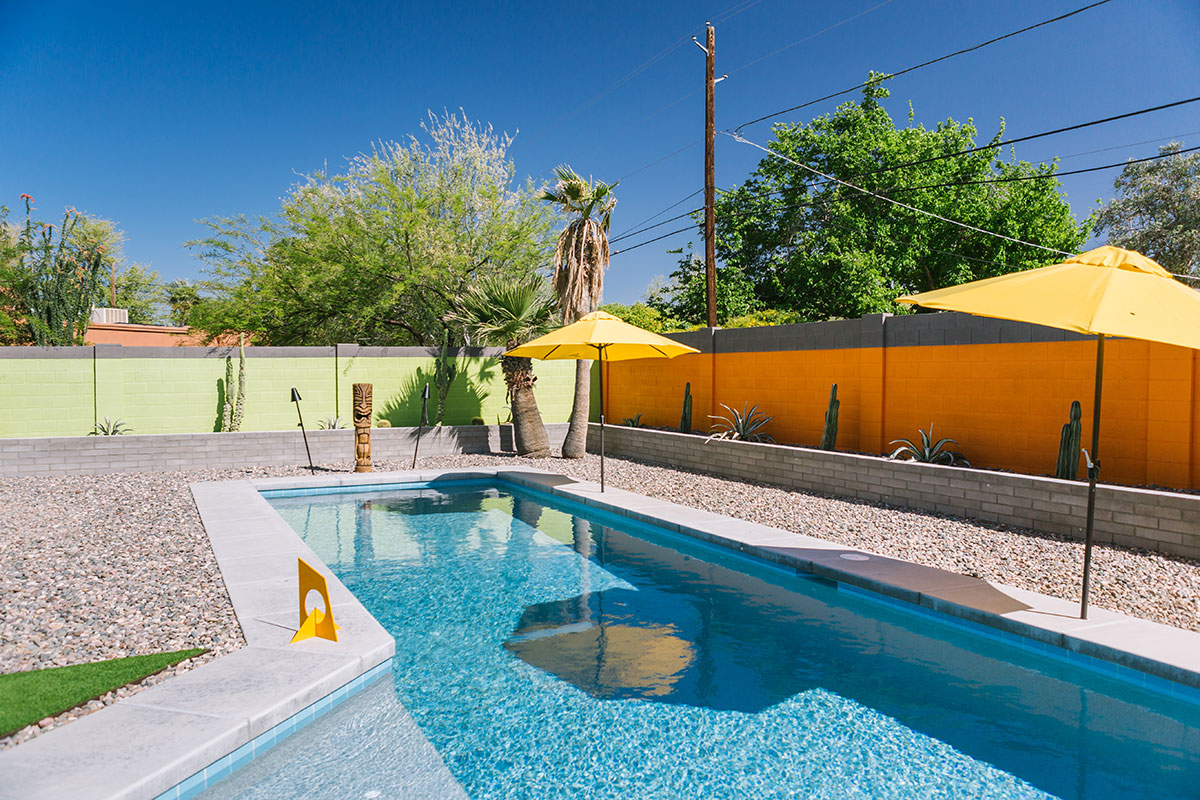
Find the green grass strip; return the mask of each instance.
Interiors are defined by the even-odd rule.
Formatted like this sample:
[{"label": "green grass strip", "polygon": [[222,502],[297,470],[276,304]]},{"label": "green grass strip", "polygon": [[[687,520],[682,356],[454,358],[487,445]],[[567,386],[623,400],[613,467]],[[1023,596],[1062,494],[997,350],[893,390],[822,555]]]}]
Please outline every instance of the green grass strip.
[{"label": "green grass strip", "polygon": [[136,682],[187,659],[205,653],[205,649],[190,649],[181,651],[128,657],[91,663],[0,675],[0,736],[6,736],[44,718],[56,715],[123,686]]}]

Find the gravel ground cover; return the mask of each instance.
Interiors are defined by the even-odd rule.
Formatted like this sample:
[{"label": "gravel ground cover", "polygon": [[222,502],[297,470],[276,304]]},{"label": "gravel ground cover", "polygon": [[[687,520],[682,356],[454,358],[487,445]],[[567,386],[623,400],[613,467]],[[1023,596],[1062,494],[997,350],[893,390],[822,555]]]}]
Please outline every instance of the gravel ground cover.
[{"label": "gravel ground cover", "polygon": [[[190,482],[308,474],[306,469],[288,467],[0,479],[0,659],[0,673],[196,647],[208,648],[208,653],[0,741],[3,749],[242,646],[244,642],[188,488]],[[719,513],[835,541],[850,546],[1069,599],[1078,599],[1083,547],[1078,541],[959,519],[739,482],[611,457],[605,468],[609,485]],[[1144,551],[1099,546],[1095,554],[1092,598],[1095,605],[1184,628],[1200,631],[1200,563]],[[422,458],[420,468],[526,464],[588,480],[599,480],[599,460],[592,455],[582,461],[517,459],[511,456],[463,455]],[[377,470],[407,469],[408,463],[376,462]],[[349,471],[350,463],[328,468]]]}]

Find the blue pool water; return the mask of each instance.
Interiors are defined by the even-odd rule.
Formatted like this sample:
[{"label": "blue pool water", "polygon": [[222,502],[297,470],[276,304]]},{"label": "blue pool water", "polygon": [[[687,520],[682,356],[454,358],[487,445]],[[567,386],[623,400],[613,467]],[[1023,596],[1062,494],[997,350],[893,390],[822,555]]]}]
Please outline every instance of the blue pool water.
[{"label": "blue pool water", "polygon": [[931,797],[1194,798],[1200,795],[1200,707],[970,630],[665,532],[629,525],[504,485],[272,498],[271,503],[396,639],[393,684],[380,683],[205,794],[214,797],[409,797],[413,770],[438,770],[436,755],[419,750],[420,729],[469,798],[884,798]]}]

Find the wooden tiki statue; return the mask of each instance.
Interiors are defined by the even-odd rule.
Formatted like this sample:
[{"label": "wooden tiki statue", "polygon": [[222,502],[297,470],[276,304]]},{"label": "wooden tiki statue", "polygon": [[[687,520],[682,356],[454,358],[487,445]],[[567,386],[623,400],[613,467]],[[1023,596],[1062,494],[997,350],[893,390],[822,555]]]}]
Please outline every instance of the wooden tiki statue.
[{"label": "wooden tiki statue", "polygon": [[355,472],[372,472],[370,438],[372,415],[372,403],[373,385],[369,383],[354,383],[353,388],[353,421],[355,433]]}]

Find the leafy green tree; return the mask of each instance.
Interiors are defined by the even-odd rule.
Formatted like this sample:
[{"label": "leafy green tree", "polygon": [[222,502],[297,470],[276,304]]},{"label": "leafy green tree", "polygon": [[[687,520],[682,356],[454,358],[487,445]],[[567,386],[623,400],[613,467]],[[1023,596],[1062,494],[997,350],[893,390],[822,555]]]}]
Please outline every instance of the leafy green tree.
[{"label": "leafy green tree", "polygon": [[165,302],[168,308],[167,321],[172,325],[181,327],[191,325],[192,309],[201,302],[200,287],[186,279],[178,279],[164,285]]},{"label": "leafy green tree", "polygon": [[546,264],[553,244],[552,214],[537,201],[533,184],[517,185],[507,151],[512,138],[453,115],[433,116],[422,127],[428,141],[381,142],[369,153],[352,158],[344,175],[319,173],[307,177],[285,197],[277,218],[253,220],[243,217],[207,221],[212,235],[190,244],[207,264],[213,280],[201,301],[191,306],[192,323],[212,334],[237,330],[255,333],[255,343],[271,345],[357,343],[381,345],[435,345],[441,342],[446,315],[471,284],[485,275],[520,276]]},{"label": "leafy green tree", "polygon": [[657,333],[663,333],[688,329],[689,325],[681,320],[670,316],[658,308],[650,305],[644,301],[632,304],[609,303],[601,306],[600,310],[607,312],[635,326]]},{"label": "leafy green tree", "polygon": [[[503,347],[509,349],[550,331],[557,323],[556,302],[543,275],[532,273],[522,277],[486,276],[469,288],[457,301],[454,309],[447,317],[447,322],[462,328],[469,342]],[[536,457],[550,456],[549,440],[534,394],[535,377],[530,358],[501,356],[501,367],[505,380],[513,421],[515,445],[518,454]]]},{"label": "leafy green tree", "polygon": [[[132,264],[117,273],[116,280],[116,307],[128,310],[130,323],[153,325],[162,324],[166,317],[166,308],[167,292],[158,272],[142,265]],[[110,300],[110,294],[102,288],[100,293],[102,301],[97,305],[107,305]]]},{"label": "leafy green tree", "polygon": [[[651,293],[648,304],[657,309],[665,316],[681,320],[690,325],[699,325],[706,322],[706,278],[704,262],[695,256],[690,243],[686,252],[682,249],[667,252],[680,254],[677,269],[671,273],[667,287]],[[751,313],[762,305],[755,293],[755,285],[745,272],[736,267],[723,265],[716,269],[716,299],[718,323],[724,326],[729,319]]]},{"label": "leafy green tree", "polygon": [[[726,267],[740,270],[753,286],[760,307],[796,312],[805,320],[855,317],[874,312],[905,313],[893,301],[897,296],[1043,265],[1062,257],[1053,253],[974,232],[874,198],[819,176],[781,158],[768,155],[742,186],[717,198],[717,247]],[[873,73],[860,102],[843,104],[835,112],[804,123],[775,125],[771,149],[821,172],[938,215],[1060,251],[1075,252],[1088,236],[1088,224],[1078,225],[1053,176],[1057,166],[1004,159],[997,148],[906,167],[907,163],[959,153],[975,146],[977,131],[972,122],[960,123],[950,118],[931,129],[914,124],[911,108],[908,125],[899,129],[880,103],[889,93]],[[976,183],[1034,176],[1038,179]],[[1001,141],[1003,126],[990,141]]]},{"label": "leafy green tree", "polygon": [[[608,237],[612,211],[618,201],[612,191],[617,185],[583,178],[570,167],[563,165],[556,168],[557,181],[554,187],[543,189],[539,197],[568,215],[568,223],[559,236],[553,258],[554,270],[553,281],[564,325],[570,324],[598,308],[602,297],[604,274],[609,264],[610,251]],[[577,360],[575,393],[568,431],[562,450],[563,458],[583,458],[585,454],[591,395],[591,360]]]},{"label": "leafy green tree", "polygon": [[1116,196],[1096,214],[1096,233],[1107,233],[1111,244],[1141,252],[1157,261],[1171,272],[1200,274],[1200,151],[1181,155],[1182,143],[1172,142],[1160,148],[1160,153],[1170,156],[1154,161],[1127,164],[1115,181]]}]

